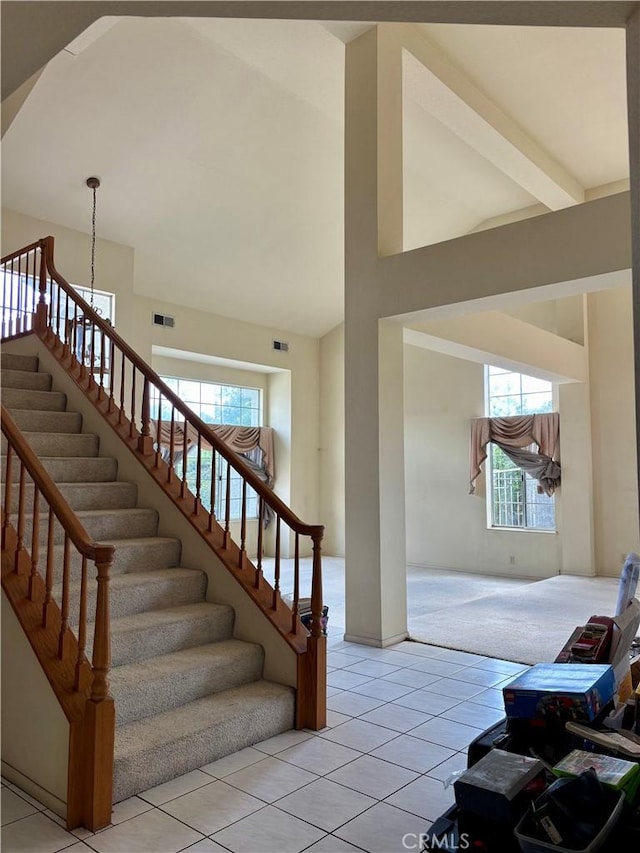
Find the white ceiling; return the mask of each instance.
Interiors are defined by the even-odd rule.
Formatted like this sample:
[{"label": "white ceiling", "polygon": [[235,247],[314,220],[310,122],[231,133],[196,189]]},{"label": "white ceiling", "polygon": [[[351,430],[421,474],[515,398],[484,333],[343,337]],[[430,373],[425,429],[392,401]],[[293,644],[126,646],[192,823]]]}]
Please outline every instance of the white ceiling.
[{"label": "white ceiling", "polygon": [[[98,235],[135,247],[135,288],[138,293],[285,330],[319,336],[340,323],[343,311],[343,169],[344,43],[369,25],[286,21],[124,18],[100,23],[50,62],[3,140],[3,206],[87,232],[90,224],[90,195],[84,180],[94,173],[103,180],[98,195]],[[522,28],[427,25],[423,30],[467,79],[502,112],[519,137],[526,139],[567,178],[587,190],[628,177],[624,75],[624,34],[621,30]],[[460,134],[421,90],[421,65],[410,55],[405,56],[405,247],[411,248],[464,234],[497,217],[539,207],[540,199],[522,186],[512,169],[480,145],[472,132]]]}]

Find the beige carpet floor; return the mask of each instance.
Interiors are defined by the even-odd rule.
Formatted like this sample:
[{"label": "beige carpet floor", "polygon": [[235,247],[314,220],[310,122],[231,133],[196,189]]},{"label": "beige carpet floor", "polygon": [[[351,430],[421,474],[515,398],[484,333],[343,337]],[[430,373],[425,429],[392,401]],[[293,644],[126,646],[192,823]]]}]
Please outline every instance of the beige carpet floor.
[{"label": "beige carpet floor", "polygon": [[566,575],[526,584],[510,590],[502,591],[459,604],[453,603],[440,609],[409,619],[411,640],[457,649],[482,655],[530,664],[553,661],[576,625],[584,624],[591,615],[613,615],[617,596],[618,578],[579,578]]}]

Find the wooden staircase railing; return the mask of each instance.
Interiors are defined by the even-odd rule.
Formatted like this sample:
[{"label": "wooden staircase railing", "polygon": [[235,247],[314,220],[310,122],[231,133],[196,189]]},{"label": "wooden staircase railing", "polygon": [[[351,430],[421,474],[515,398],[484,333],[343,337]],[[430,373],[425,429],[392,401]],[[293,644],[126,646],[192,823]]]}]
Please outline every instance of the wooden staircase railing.
[{"label": "wooden staircase railing", "polygon": [[[2,585],[69,722],[70,728],[67,803],[67,824],[70,829],[81,824],[95,830],[108,824],[111,820],[115,718],[114,703],[109,694],[108,674],[110,661],[109,582],[115,547],[96,544],[89,536],[5,408],[1,407],[1,428],[7,443],[4,477],[4,499],[2,525]],[[72,549],[76,550],[81,557],[80,590],[77,615],[71,613],[70,592]],[[90,563],[96,564],[97,594],[94,614],[88,614],[87,589]],[[92,664],[86,658],[87,626],[94,621]],[[56,584],[62,588],[60,600],[54,598]],[[62,554],[56,552],[56,541],[62,538]],[[77,637],[69,628],[77,624]],[[30,536],[24,536],[28,526],[32,529]]]},{"label": "wooden staircase railing", "polygon": [[[297,654],[296,727],[318,729],[326,726],[326,638],[323,631],[321,549],[324,527],[303,523],[283,501],[200,419],[90,305],[84,301],[54,267],[53,237],[47,237],[2,260],[4,291],[3,328],[17,335],[31,328],[68,372],[78,386],[202,537]],[[239,476],[240,541],[237,545],[231,537],[232,469]],[[290,606],[281,599],[282,563],[291,552],[293,564],[293,592]],[[273,518],[273,567],[266,578],[264,522],[269,512]],[[226,460],[226,474],[219,487],[224,491],[225,517],[217,518],[215,512],[218,485],[216,455]],[[311,544],[312,564],[310,583],[303,589],[301,566],[302,539]],[[257,495],[258,523],[248,525],[248,497],[251,490]],[[301,599],[310,599],[311,619],[309,631],[299,619]],[[168,438],[164,448],[153,438],[163,432]]]}]

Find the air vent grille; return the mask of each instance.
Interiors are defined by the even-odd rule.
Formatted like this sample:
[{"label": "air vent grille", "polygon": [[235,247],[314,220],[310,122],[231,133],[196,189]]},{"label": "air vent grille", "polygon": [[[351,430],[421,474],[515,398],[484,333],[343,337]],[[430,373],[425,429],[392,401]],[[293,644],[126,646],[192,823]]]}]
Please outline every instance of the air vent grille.
[{"label": "air vent grille", "polygon": [[273,349],[277,351],[285,352],[289,352],[289,346],[288,342],[273,340]]},{"label": "air vent grille", "polygon": [[155,325],[169,327],[173,328],[175,324],[175,318],[171,316],[153,312],[152,317],[152,323]]}]

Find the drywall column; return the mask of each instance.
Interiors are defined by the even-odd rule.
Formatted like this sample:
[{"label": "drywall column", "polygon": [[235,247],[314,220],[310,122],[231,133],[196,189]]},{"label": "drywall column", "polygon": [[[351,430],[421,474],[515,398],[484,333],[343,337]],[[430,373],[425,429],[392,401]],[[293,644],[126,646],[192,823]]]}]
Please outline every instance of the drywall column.
[{"label": "drywall column", "polygon": [[[406,584],[403,469],[402,330],[378,319],[377,308],[379,299],[376,272],[378,257],[378,195],[379,159],[391,148],[397,152],[398,126],[392,129],[381,112],[381,101],[400,103],[399,74],[384,75],[384,61],[395,56],[391,40],[380,36],[380,28],[374,28],[346,46],[345,185],[345,468],[346,638],[382,647],[406,637]],[[381,242],[389,252],[396,248],[401,228],[393,217],[380,217]],[[397,203],[401,170],[388,168],[381,174],[391,195],[395,195],[395,211],[403,208]],[[384,234],[392,235],[389,244],[385,246]],[[379,137],[387,132],[390,136],[379,143]],[[401,117],[398,109],[393,116],[399,121]]]},{"label": "drywall column", "polygon": [[633,309],[635,388],[636,426],[636,460],[638,481],[640,485],[640,141],[640,7],[627,21],[626,35],[627,89],[630,177]]}]

